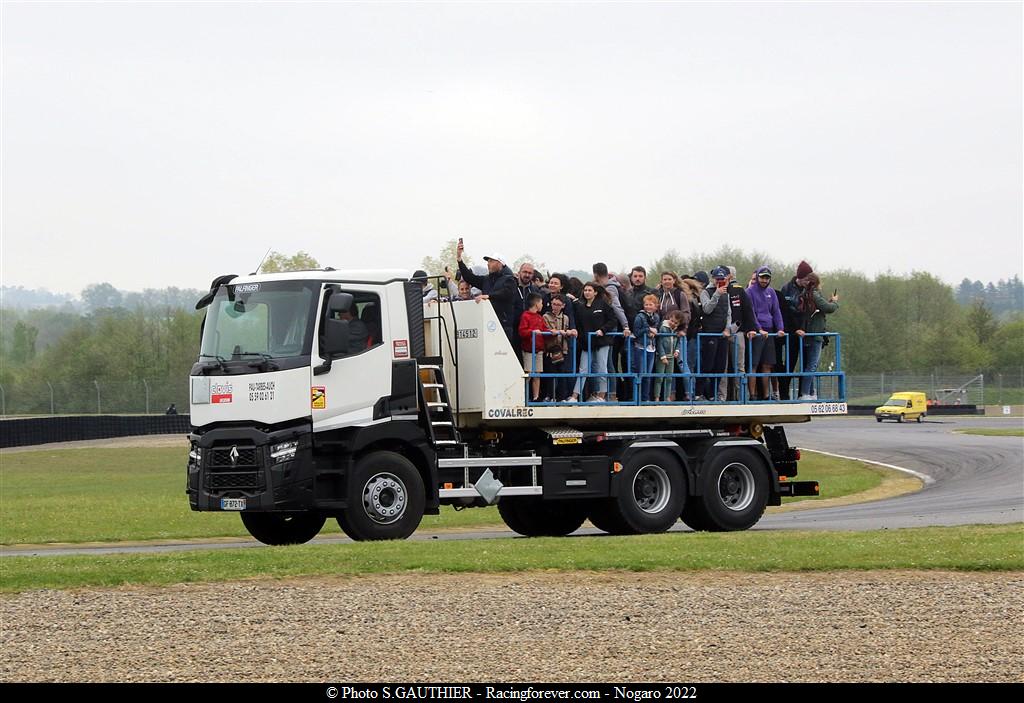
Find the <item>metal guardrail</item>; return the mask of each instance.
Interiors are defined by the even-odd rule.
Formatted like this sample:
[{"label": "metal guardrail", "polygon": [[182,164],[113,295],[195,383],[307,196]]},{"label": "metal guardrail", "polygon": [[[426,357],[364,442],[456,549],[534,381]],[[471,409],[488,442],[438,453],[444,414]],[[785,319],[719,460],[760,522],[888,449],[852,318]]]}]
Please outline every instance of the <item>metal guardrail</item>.
[{"label": "metal guardrail", "polygon": [[[591,379],[607,378],[610,389],[612,379],[627,379],[632,383],[631,399],[589,401],[583,392],[575,403],[587,405],[665,405],[775,403],[802,403],[799,393],[800,379],[807,379],[814,390],[814,402],[846,402],[845,374],[841,367],[841,341],[839,333],[806,333],[801,340],[823,339],[822,347],[834,341],[834,359],[827,370],[805,370],[804,342],[796,352],[796,361],[792,371],[763,373],[745,371],[727,371],[739,368],[739,346],[735,341],[741,339],[746,343],[745,359],[751,359],[754,339],[744,336],[698,333],[695,368],[685,372],[659,373],[610,370],[598,373],[593,370],[594,336],[623,337],[624,333],[618,332],[599,335],[595,332],[587,333],[586,356],[589,365],[585,371],[578,368],[577,337],[569,337],[570,348],[566,358],[570,363],[570,371],[555,372],[537,371],[537,353],[543,353],[545,345],[538,349],[538,339],[557,336],[556,332],[534,332],[532,336],[530,367],[527,371],[525,401],[530,406],[563,405],[562,399],[531,401],[529,382],[532,378],[584,380],[583,389]],[[790,379],[788,397],[775,400],[750,398],[748,380],[764,379]],[[701,358],[704,339],[725,339],[729,347],[729,365],[723,370],[706,370]],[[649,380],[652,390],[656,379],[671,383],[675,388],[679,379],[684,380],[690,395],[689,399],[659,400],[643,397],[644,382]],[[719,383],[724,379],[732,389],[733,400],[697,399],[693,389],[706,378]],[[678,358],[686,359],[690,341],[683,335],[659,333],[655,338],[678,337]],[[633,370],[633,357],[636,352],[630,336],[625,345],[625,365]],[[792,335],[784,336],[783,354],[788,366]],[[640,352],[643,356],[640,368],[649,368],[648,360],[657,352],[649,352],[645,346]],[[774,344],[777,337],[771,334],[766,341]]]}]

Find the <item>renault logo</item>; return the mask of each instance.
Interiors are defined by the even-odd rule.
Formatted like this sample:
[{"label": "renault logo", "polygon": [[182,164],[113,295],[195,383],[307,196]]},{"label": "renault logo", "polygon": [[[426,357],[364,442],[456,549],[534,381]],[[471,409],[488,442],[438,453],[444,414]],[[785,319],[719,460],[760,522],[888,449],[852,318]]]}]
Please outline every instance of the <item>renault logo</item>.
[{"label": "renault logo", "polygon": [[239,453],[237,449],[237,446],[233,446],[229,454],[232,465],[237,465],[239,457]]}]

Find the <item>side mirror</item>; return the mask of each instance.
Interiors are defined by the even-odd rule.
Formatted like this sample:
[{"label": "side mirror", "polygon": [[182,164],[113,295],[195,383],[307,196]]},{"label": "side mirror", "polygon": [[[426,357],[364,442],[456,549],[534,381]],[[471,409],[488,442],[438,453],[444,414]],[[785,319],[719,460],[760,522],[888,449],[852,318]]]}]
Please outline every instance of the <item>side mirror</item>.
[{"label": "side mirror", "polygon": [[337,291],[332,293],[327,302],[326,315],[322,325],[320,339],[320,355],[325,361],[314,368],[314,375],[318,375],[328,372],[331,368],[332,359],[347,355],[349,350],[349,320],[337,319],[338,314],[351,311],[354,301],[353,294]]},{"label": "side mirror", "polygon": [[325,333],[321,352],[321,356],[328,359],[347,354],[349,346],[349,321],[329,318],[325,321]]}]

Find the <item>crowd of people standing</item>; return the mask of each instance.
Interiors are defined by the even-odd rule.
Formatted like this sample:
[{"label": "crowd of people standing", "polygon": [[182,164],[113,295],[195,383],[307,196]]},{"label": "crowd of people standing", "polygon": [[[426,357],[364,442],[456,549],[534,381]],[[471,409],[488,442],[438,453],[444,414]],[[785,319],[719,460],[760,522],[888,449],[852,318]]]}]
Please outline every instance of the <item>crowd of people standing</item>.
[{"label": "crowd of people standing", "polygon": [[[590,282],[555,272],[546,277],[527,262],[514,274],[502,255],[485,255],[486,273],[469,268],[463,261],[463,241],[457,247],[458,274],[452,274],[449,289],[456,300],[490,300],[511,344],[521,350],[524,369],[532,374],[566,374],[562,376],[533,376],[529,382],[532,401],[577,402],[633,401],[636,392],[640,401],[720,401],[741,399],[739,379],[721,374],[785,374],[747,377],[746,398],[753,400],[787,400],[794,391],[799,400],[816,400],[814,376],[799,375],[799,388],[791,389],[792,374],[812,374],[817,371],[826,332],[826,316],[839,310],[837,290],[827,299],[821,291],[821,280],[806,261],[801,261],[793,277],[778,289],[772,287],[773,271],[764,265],[752,272],[743,286],[734,267],[721,266],[689,275],[660,271],[656,287],[649,286],[646,268],[635,265],[627,276],[613,274],[604,263],[594,263]],[[424,286],[424,302],[437,296],[422,272],[416,272]]]}]

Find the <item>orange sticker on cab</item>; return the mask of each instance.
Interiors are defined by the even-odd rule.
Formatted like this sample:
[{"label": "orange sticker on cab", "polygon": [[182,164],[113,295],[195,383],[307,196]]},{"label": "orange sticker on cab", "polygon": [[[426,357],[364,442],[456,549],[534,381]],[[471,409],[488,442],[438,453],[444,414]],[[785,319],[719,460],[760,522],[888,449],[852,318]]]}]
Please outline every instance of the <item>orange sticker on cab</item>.
[{"label": "orange sticker on cab", "polygon": [[326,409],[326,388],[322,386],[318,387],[311,387],[311,407],[314,409]]}]

